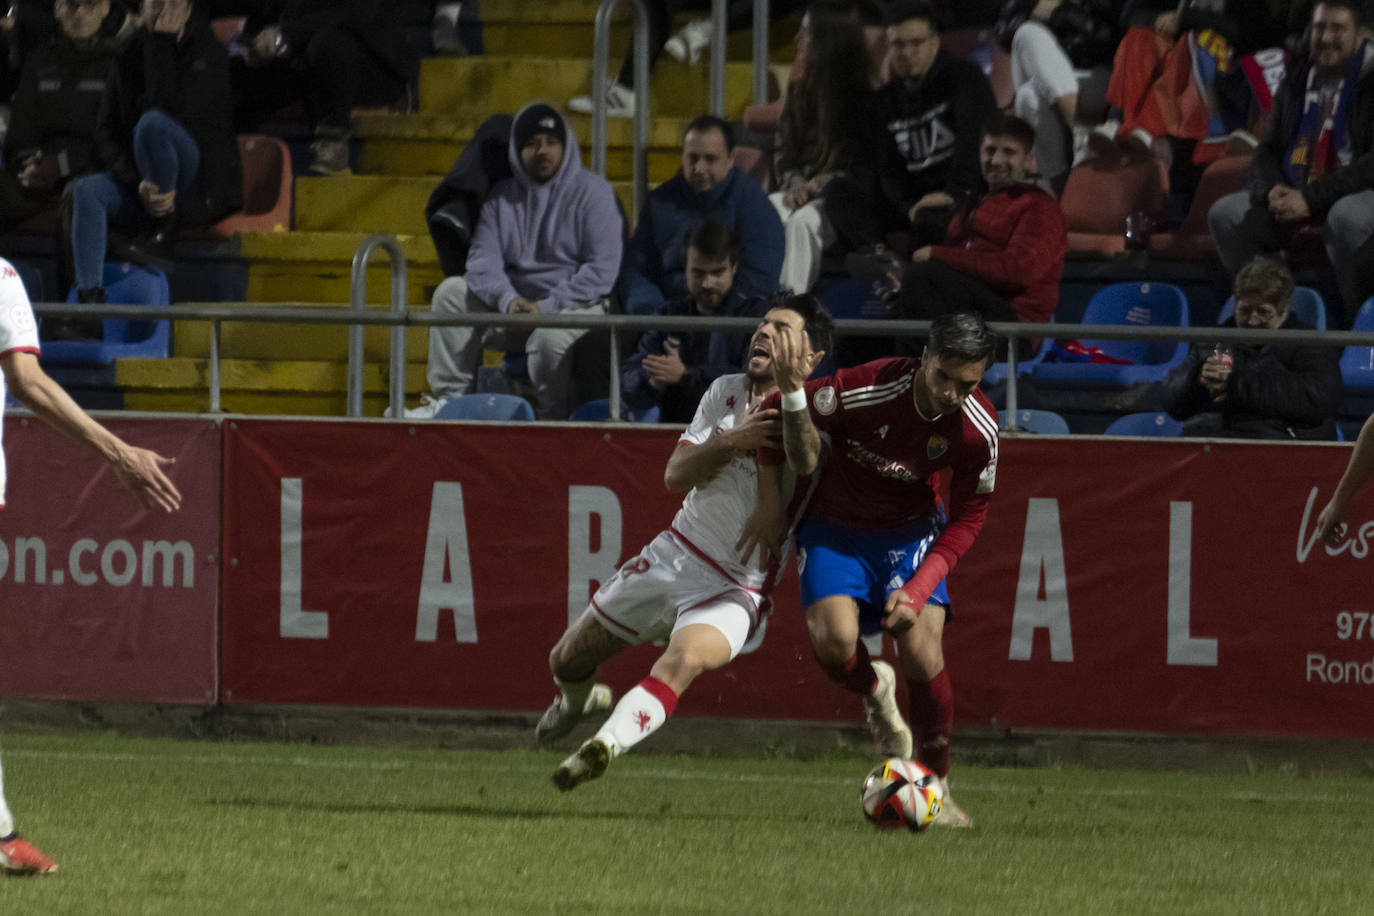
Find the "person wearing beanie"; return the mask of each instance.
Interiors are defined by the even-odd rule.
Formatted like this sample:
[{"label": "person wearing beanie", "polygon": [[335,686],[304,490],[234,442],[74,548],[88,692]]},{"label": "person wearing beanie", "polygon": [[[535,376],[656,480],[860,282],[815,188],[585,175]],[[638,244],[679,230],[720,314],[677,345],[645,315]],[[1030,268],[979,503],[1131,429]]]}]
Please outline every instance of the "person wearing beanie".
[{"label": "person wearing beanie", "polygon": [[[483,205],[475,227],[465,275],[446,278],[435,291],[431,307],[436,316],[497,311],[512,314],[605,314],[618,271],[623,249],[624,222],[609,182],[582,167],[577,140],[563,116],[551,106],[536,101],[516,113],[508,153],[513,176],[496,184]],[[418,407],[404,411],[407,418],[432,418],[449,399],[472,391],[484,348],[525,351],[537,401],[536,412],[541,419],[566,419],[570,410],[571,362],[567,352],[586,329],[544,328],[526,331],[465,326],[431,327],[427,379],[430,389]]]}]

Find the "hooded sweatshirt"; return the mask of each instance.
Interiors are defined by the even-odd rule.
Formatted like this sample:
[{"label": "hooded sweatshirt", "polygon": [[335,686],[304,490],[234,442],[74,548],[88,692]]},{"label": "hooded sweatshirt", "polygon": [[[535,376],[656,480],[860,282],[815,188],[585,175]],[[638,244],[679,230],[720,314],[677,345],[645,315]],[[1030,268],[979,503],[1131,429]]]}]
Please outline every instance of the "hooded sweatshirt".
[{"label": "hooded sweatshirt", "polygon": [[623,249],[623,220],[609,182],[582,168],[578,144],[570,125],[563,118],[566,138],[563,162],[553,178],[539,185],[528,176],[512,137],[508,153],[514,177],[497,183],[482,208],[467,261],[468,289],[483,300],[506,311],[517,296],[538,302],[541,313],[547,314],[610,295],[618,273]]}]

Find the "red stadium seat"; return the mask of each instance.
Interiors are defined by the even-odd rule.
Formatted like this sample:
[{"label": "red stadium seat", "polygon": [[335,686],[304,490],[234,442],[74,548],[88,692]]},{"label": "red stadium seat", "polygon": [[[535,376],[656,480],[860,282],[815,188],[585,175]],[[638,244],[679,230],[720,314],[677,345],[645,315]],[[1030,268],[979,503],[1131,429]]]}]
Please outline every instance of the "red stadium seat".
[{"label": "red stadium seat", "polygon": [[1159,165],[1155,161],[1145,159],[1122,162],[1106,162],[1096,159],[1090,159],[1071,169],[1060,202],[1068,227],[1070,256],[1109,257],[1125,250],[1125,227],[1127,217],[1135,212],[1156,216],[1163,213],[1165,205],[1164,185]]},{"label": "red stadium seat", "polygon": [[281,139],[264,135],[249,134],[238,137],[243,172],[244,198],[242,210],[206,228],[205,235],[214,238],[227,238],[239,232],[268,232],[291,229],[291,214],[293,175],[288,148]]}]

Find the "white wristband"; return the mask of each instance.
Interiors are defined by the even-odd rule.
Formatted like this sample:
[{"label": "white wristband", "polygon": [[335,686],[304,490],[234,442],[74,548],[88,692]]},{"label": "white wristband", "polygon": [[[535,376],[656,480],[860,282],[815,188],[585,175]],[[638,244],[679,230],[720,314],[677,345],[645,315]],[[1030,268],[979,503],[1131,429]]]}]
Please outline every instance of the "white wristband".
[{"label": "white wristband", "polygon": [[802,388],[794,391],[784,392],[781,395],[781,406],[784,411],[793,412],[804,410],[807,408],[807,404],[805,392]]}]

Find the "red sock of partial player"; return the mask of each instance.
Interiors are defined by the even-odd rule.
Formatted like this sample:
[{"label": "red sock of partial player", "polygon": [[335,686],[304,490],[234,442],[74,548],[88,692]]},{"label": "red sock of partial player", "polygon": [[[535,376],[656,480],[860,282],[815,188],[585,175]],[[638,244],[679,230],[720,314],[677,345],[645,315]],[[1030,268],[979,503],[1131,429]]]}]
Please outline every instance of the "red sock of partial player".
[{"label": "red sock of partial player", "polygon": [[868,650],[860,641],[856,646],[855,654],[845,662],[839,665],[828,665],[817,656],[817,661],[828,676],[846,690],[866,696],[871,694],[877,681],[877,676],[873,668]]},{"label": "red sock of partial player", "polygon": [[953,699],[952,684],[946,667],[928,682],[913,680],[907,680],[910,709],[910,721],[918,761],[943,779],[950,770],[949,741],[953,723]]}]

